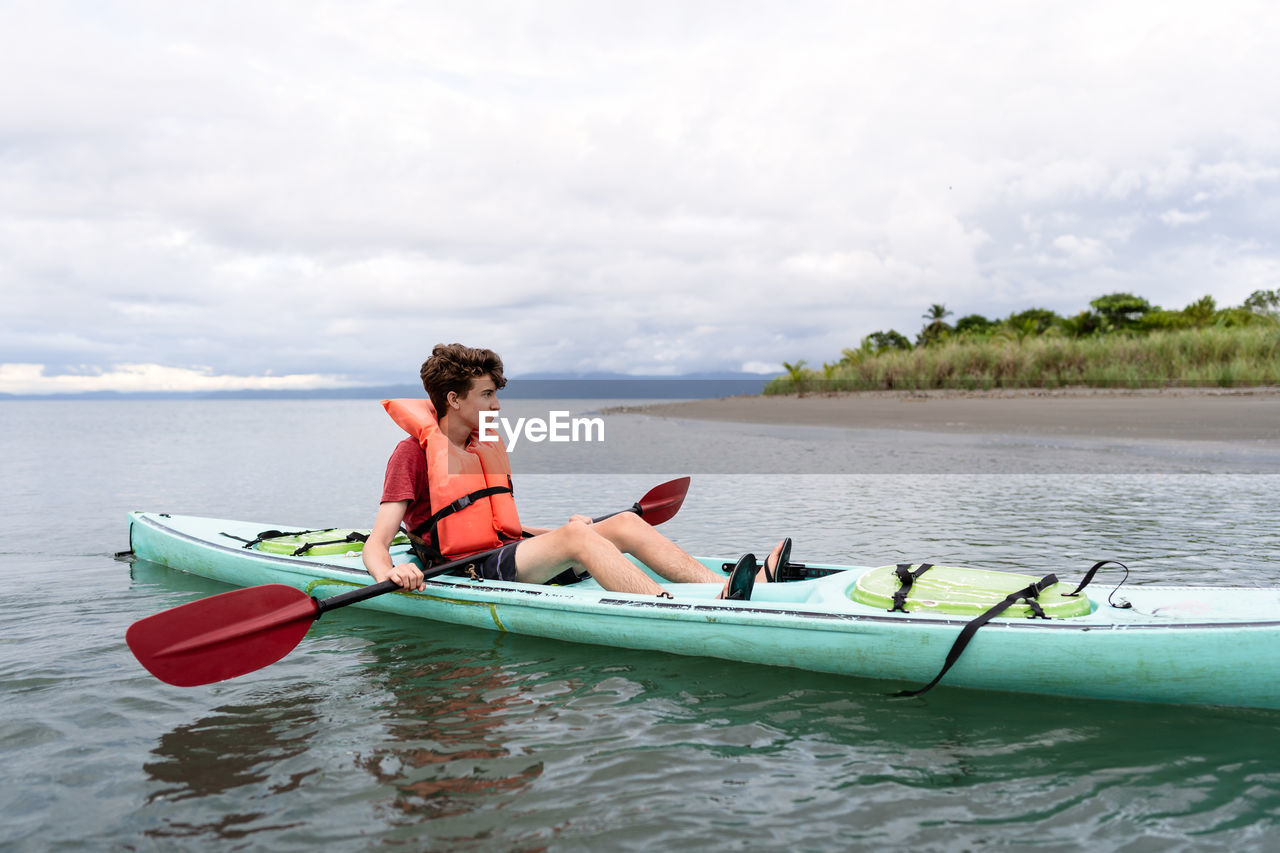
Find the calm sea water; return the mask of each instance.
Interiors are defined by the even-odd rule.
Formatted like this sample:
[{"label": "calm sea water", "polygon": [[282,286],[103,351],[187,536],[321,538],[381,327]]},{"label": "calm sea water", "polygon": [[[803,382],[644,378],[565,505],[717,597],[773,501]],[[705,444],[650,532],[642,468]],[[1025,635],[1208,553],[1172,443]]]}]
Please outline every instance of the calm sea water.
[{"label": "calm sea water", "polygon": [[[125,512],[140,509],[313,525],[368,525],[376,508],[385,458],[399,435],[374,402],[217,402],[15,402],[0,404],[4,459],[0,607],[0,848],[37,849],[84,844],[115,849],[557,849],[972,849],[990,844],[1060,850],[1267,849],[1280,840],[1280,713],[1074,701],[939,688],[922,700],[890,700],[890,684],[689,658],[579,646],[370,614],[351,608],[324,617],[293,654],[272,667],[228,683],[188,690],[162,685],[136,665],[122,638],[135,619],[226,588],[162,567],[111,558],[127,546]],[[622,508],[669,474],[696,473],[690,499],[664,530],[696,553],[733,556],[793,535],[796,559],[869,565],[920,559],[1073,575],[1097,559],[1116,556],[1134,568],[1133,582],[1280,585],[1280,452],[1268,446],[1145,444],[704,424],[610,415],[605,445],[573,449],[540,445],[515,454],[522,515],[533,525]],[[548,407],[523,400],[511,412]]]}]

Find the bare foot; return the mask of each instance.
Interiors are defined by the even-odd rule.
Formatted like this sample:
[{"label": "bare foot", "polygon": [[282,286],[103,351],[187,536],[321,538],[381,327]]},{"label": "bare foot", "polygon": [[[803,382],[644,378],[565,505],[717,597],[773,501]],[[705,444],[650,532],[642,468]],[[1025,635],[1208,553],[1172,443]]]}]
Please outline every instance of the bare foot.
[{"label": "bare foot", "polygon": [[772,575],[775,581],[778,579],[777,569],[780,564],[780,560],[784,546],[786,545],[787,539],[782,539],[770,552],[756,577],[756,583],[765,583],[769,581],[769,575]]}]

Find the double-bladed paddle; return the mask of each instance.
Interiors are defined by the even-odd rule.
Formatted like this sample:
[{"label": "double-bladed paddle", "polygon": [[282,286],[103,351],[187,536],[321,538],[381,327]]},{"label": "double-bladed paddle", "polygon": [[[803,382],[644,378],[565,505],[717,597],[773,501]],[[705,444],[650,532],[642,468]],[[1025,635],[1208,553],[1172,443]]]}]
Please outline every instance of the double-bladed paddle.
[{"label": "double-bladed paddle", "polygon": [[[126,633],[126,642],[139,662],[158,679],[177,686],[198,686],[236,677],[277,662],[295,648],[315,620],[325,612],[402,589],[396,582],[389,580],[323,599],[316,599],[292,587],[276,584],[240,589],[176,607],[134,622]],[[592,519],[598,522],[623,512],[634,512],[655,526],[677,515],[689,488],[689,476],[654,487],[629,509]],[[434,566],[424,572],[424,579],[445,574],[493,552],[489,551]]]}]

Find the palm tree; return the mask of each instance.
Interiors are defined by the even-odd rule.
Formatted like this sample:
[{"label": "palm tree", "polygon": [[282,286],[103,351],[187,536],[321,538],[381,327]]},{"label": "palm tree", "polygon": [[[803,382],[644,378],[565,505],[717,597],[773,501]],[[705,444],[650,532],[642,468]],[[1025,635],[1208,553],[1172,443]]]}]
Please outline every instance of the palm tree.
[{"label": "palm tree", "polygon": [[797,392],[802,393],[807,382],[807,372],[805,369],[806,360],[802,359],[793,364],[784,361],[782,365],[787,372],[788,376]]},{"label": "palm tree", "polygon": [[921,316],[925,319],[935,322],[940,322],[948,316],[952,316],[953,312],[945,308],[945,304],[936,303],[931,305],[927,313]]},{"label": "palm tree", "polygon": [[921,317],[929,321],[922,329],[918,337],[918,344],[925,345],[936,342],[940,340],[952,331],[952,327],[945,322],[945,318],[953,313],[940,303],[936,303],[931,305],[928,311]]}]

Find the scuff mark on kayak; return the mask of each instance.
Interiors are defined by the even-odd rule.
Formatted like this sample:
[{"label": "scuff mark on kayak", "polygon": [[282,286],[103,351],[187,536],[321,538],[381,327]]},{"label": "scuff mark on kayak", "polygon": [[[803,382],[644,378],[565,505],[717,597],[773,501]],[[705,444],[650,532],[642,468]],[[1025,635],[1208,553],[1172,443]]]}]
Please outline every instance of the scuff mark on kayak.
[{"label": "scuff mark on kayak", "polygon": [[313,595],[316,589],[327,586],[336,586],[361,588],[361,584],[335,579],[325,579],[323,578],[314,580],[307,584],[303,590],[304,594],[309,595]]}]

